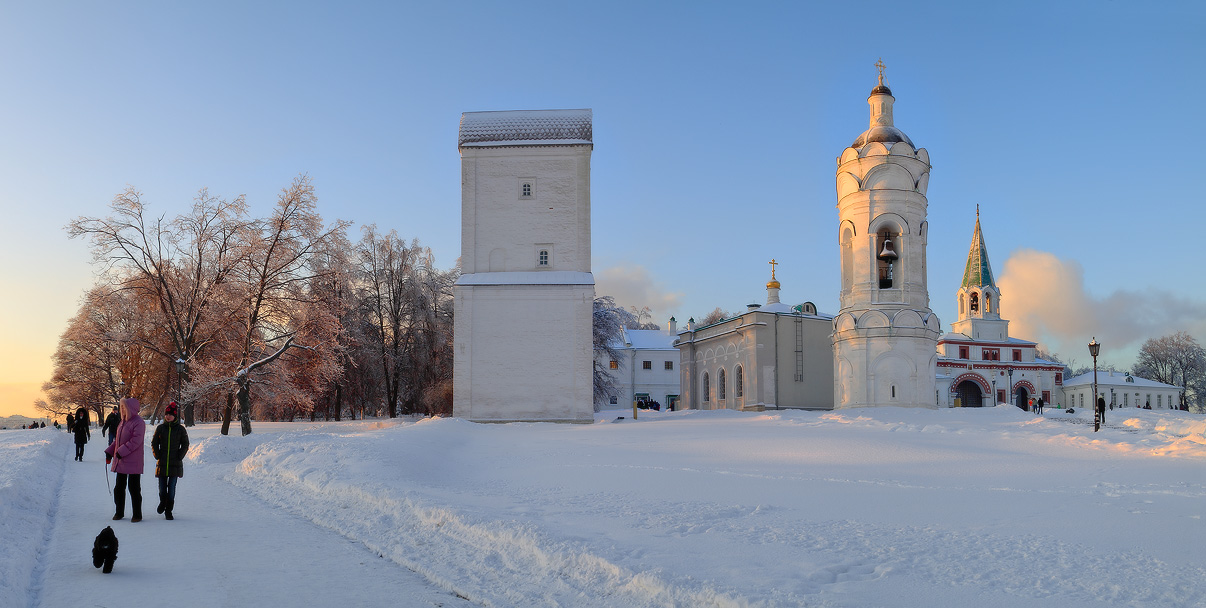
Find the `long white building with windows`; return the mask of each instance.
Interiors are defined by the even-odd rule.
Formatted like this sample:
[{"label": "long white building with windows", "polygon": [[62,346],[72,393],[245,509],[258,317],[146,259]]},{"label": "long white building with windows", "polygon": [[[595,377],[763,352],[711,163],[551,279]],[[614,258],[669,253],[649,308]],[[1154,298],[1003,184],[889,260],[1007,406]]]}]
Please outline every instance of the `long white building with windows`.
[{"label": "long white building with windows", "polygon": [[[1097,374],[1098,393],[1114,408],[1149,408],[1154,410],[1165,409],[1179,409],[1183,387],[1167,384],[1121,372],[1099,370]],[[1068,379],[1063,386],[1064,403],[1069,407],[1082,408],[1090,407],[1093,402],[1093,388],[1094,374],[1090,372]]]}]

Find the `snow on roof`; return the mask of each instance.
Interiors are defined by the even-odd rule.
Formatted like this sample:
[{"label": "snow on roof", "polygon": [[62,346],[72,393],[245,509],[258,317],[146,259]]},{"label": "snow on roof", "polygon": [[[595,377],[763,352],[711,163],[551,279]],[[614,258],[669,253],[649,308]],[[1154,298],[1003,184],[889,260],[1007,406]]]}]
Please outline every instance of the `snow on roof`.
[{"label": "snow on roof", "polygon": [[477,112],[462,113],[458,143],[458,147],[479,147],[517,145],[593,145],[593,111],[589,109],[562,109],[558,110],[528,110]]},{"label": "snow on roof", "polygon": [[593,273],[570,271],[532,271],[530,272],[487,272],[464,274],[460,276],[456,284],[461,286],[474,285],[595,285]]},{"label": "snow on roof", "polygon": [[637,330],[624,328],[623,332],[626,345],[636,349],[653,349],[676,350],[673,344],[677,336],[666,330]]},{"label": "snow on roof", "polygon": [[[1175,389],[1180,391],[1181,387],[1136,376],[1129,376],[1122,372],[1103,372],[1099,370],[1097,376],[1097,382],[1099,386],[1137,387]],[[1065,389],[1072,386],[1092,385],[1094,372],[1088,372],[1064,381]],[[1132,382],[1127,381],[1127,377],[1132,378]]]}]

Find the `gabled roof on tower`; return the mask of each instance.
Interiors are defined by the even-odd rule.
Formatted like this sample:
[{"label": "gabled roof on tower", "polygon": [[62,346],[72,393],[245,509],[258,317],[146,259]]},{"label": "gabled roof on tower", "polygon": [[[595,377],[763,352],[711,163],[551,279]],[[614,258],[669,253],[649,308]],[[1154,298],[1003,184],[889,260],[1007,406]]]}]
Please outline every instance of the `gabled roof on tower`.
[{"label": "gabled roof on tower", "polygon": [[532,110],[468,112],[462,114],[458,143],[459,147],[520,146],[543,145],[593,145],[593,111],[589,109],[559,109],[555,110]]},{"label": "gabled roof on tower", "polygon": [[973,237],[962,283],[962,287],[981,287],[988,286],[996,288],[979,219],[979,209],[977,205],[977,215]]}]

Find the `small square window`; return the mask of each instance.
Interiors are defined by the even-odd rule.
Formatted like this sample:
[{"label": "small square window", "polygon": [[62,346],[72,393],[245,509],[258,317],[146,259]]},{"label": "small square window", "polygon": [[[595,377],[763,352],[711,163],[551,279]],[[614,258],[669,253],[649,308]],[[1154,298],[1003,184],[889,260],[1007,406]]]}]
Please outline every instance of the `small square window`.
[{"label": "small square window", "polygon": [[665,361],[664,364],[664,369],[667,370],[674,370],[673,361]]},{"label": "small square window", "polygon": [[538,254],[538,266],[549,266],[549,250],[540,250]]},{"label": "small square window", "polygon": [[652,368],[652,362],[650,361],[643,361],[642,364],[642,368],[645,370],[651,370]]},{"label": "small square window", "polygon": [[613,395],[611,396],[610,397],[610,404],[614,405],[618,404],[618,397],[614,395]]},{"label": "small square window", "polygon": [[609,364],[610,369],[614,369],[612,370],[618,369],[618,362],[615,360],[611,360]]},{"label": "small square window", "polygon": [[966,346],[959,346],[959,359],[969,359],[969,348]]},{"label": "small square window", "polygon": [[531,177],[519,178],[519,197],[521,200],[528,199],[536,199],[536,179]]},{"label": "small square window", "polygon": [[1013,361],[1018,362],[1022,361],[1022,351],[1019,349],[1013,349]]}]

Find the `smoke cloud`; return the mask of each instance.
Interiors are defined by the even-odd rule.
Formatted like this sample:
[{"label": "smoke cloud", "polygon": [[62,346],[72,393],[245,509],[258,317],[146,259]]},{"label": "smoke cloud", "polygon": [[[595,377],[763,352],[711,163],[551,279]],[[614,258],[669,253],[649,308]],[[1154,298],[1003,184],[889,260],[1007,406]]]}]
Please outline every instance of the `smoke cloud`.
[{"label": "smoke cloud", "polygon": [[1102,297],[1095,297],[1086,290],[1083,267],[1077,261],[1061,259],[1050,253],[1022,248],[1005,261],[1003,270],[997,282],[1002,293],[1001,316],[1010,320],[1010,336],[1038,342],[1041,348],[1060,355],[1066,363],[1088,362],[1087,343],[1094,337],[1103,344],[1101,363],[1125,369],[1131,366],[1139,349],[1146,340],[1184,331],[1200,339],[1206,334],[1206,303],[1191,300],[1166,291],[1152,290],[1137,291],[1119,290]]},{"label": "smoke cloud", "polygon": [[654,281],[647,269],[639,265],[627,265],[610,267],[595,273],[597,295],[611,295],[617,304],[626,308],[634,306],[638,308],[648,306],[652,314],[652,322],[662,325],[668,320],[670,313],[679,307],[684,294],[667,291],[661,284]]}]

